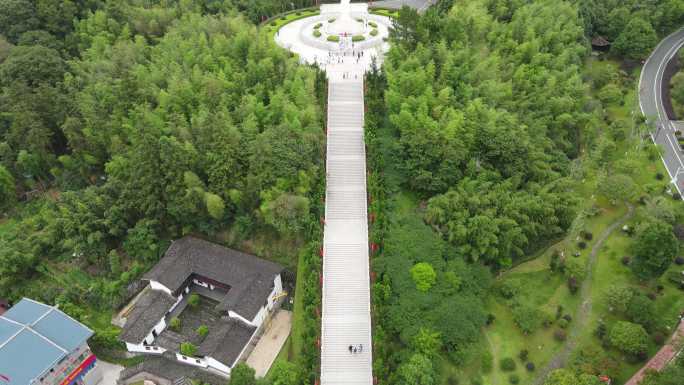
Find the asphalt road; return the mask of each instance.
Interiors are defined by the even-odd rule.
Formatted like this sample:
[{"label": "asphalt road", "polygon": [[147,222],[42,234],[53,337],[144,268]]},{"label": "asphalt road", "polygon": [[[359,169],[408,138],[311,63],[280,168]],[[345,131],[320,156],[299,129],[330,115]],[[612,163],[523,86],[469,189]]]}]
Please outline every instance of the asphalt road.
[{"label": "asphalt road", "polygon": [[380,1],[375,1],[369,2],[369,6],[374,7],[394,9],[399,9],[406,5],[410,7],[414,8],[421,12],[428,8],[430,6],[434,4],[438,0],[382,0]]},{"label": "asphalt road", "polygon": [[670,85],[664,84],[664,74],[668,63],[676,54],[678,50],[684,43],[684,27],[664,39],[657,47],[645,63],[643,67],[639,84],[639,99],[641,111],[653,128],[651,135],[655,143],[663,148],[662,159],[671,178],[681,196],[684,189],[684,153],[680,150],[674,134],[675,128],[674,122],[669,119],[663,103],[663,90]]}]

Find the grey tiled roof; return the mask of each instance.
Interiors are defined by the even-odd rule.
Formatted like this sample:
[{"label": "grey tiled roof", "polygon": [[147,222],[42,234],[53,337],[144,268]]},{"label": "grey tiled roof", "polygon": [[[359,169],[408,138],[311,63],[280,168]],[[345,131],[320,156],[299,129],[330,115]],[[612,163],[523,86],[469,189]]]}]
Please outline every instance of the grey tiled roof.
[{"label": "grey tiled roof", "polygon": [[183,378],[190,379],[199,380],[204,383],[214,385],[225,385],[229,381],[228,379],[191,365],[184,364],[176,360],[174,354],[168,352],[161,356],[147,356],[143,362],[135,366],[127,368],[121,372],[118,383],[124,383],[132,377],[140,373],[148,373],[158,377],[164,378],[172,382],[178,381],[182,384]]},{"label": "grey tiled roof", "polygon": [[198,349],[198,355],[211,357],[228,366],[232,367],[242,350],[249,341],[256,328],[247,325],[239,321],[232,319],[226,319],[224,323],[216,330],[210,330],[209,333]]},{"label": "grey tiled roof", "polygon": [[183,285],[191,274],[199,275],[222,283],[230,286],[230,291],[218,307],[222,311],[232,310],[250,320],[254,317],[267,300],[268,295],[272,289],[274,278],[283,271],[283,267],[275,263],[194,237],[187,236],[173,242],[159,263],[143,276],[143,279],[158,281],[174,292],[178,291]]},{"label": "grey tiled roof", "polygon": [[157,323],[161,320],[176,301],[173,297],[162,291],[156,290],[146,289],[135,305],[132,311],[128,316],[122,332],[119,337],[123,341],[135,344],[140,344]]}]

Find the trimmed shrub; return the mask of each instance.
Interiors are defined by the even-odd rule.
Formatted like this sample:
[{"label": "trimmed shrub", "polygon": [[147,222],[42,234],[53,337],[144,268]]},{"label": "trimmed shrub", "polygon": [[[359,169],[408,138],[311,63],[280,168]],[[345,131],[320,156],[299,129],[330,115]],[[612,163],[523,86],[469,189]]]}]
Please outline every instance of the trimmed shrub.
[{"label": "trimmed shrub", "polygon": [[581,242],[578,242],[578,247],[581,249],[585,249],[587,247],[587,243],[583,241],[579,241]]},{"label": "trimmed shrub", "polygon": [[576,278],[574,277],[569,277],[567,283],[569,290],[571,294],[576,294],[579,288],[579,285]]},{"label": "trimmed shrub", "polygon": [[567,333],[563,330],[559,329],[554,332],[554,339],[560,342],[562,342],[566,340],[567,338]]},{"label": "trimmed shrub", "polygon": [[312,28],[316,29],[320,29],[321,28],[323,24],[322,23],[318,23]]},{"label": "trimmed shrub", "polygon": [[321,33],[319,30],[315,29],[313,32],[313,36],[317,38],[321,37],[322,34]]},{"label": "trimmed shrub", "polygon": [[676,257],[674,261],[676,265],[684,265],[684,257],[680,256],[678,257]]},{"label": "trimmed shrub", "polygon": [[372,29],[370,33],[371,36],[377,36],[379,32],[378,31],[377,29]]},{"label": "trimmed shrub", "polygon": [[572,316],[569,314],[567,314],[563,316],[563,320],[564,318],[567,322],[571,322],[572,320]]},{"label": "trimmed shrub", "polygon": [[582,237],[587,241],[591,241],[593,239],[593,235],[592,233],[587,231],[583,231],[582,233]]},{"label": "trimmed shrub", "polygon": [[496,318],[494,314],[490,313],[489,313],[487,317],[486,325],[490,325],[494,322]]},{"label": "trimmed shrub", "polygon": [[598,338],[602,340],[606,336],[607,332],[607,328],[605,324],[606,323],[600,322],[596,329],[595,334]]},{"label": "trimmed shrub", "polygon": [[352,42],[357,42],[365,40],[365,36],[361,35],[355,35],[353,36],[352,37]]},{"label": "trimmed shrub", "polygon": [[277,23],[274,21],[273,21],[269,24],[272,26],[277,26]]},{"label": "trimmed shrub", "polygon": [[665,335],[664,335],[660,332],[655,332],[652,337],[653,341],[658,345],[662,345],[665,341]]},{"label": "trimmed shrub", "polygon": [[623,256],[621,259],[621,263],[626,266],[628,266],[631,262],[631,258],[628,256]]},{"label": "trimmed shrub", "polygon": [[534,363],[530,362],[528,362],[525,366],[527,370],[527,371],[532,372],[535,370],[535,366]]},{"label": "trimmed shrub", "polygon": [[204,338],[208,335],[209,331],[208,327],[206,325],[202,325],[197,328],[196,332],[200,337]]},{"label": "trimmed shrub", "polygon": [[169,328],[170,328],[175,331],[179,331],[181,327],[181,322],[179,318],[175,317],[171,319],[169,323]]},{"label": "trimmed shrub", "polygon": [[500,366],[501,370],[506,371],[513,371],[516,369],[516,365],[514,360],[509,357],[505,357],[507,358],[503,358],[500,362]]},{"label": "trimmed shrub", "polygon": [[377,28],[377,24],[374,22],[370,21],[369,23],[368,21],[368,25],[372,27],[373,28]]},{"label": "trimmed shrub", "polygon": [[527,361],[529,354],[528,350],[524,349],[522,349],[519,353],[518,358],[519,356],[520,360],[524,362]]},{"label": "trimmed shrub", "polygon": [[656,175],[656,179],[658,180],[662,180],[664,179],[664,175],[662,173],[658,172]]},{"label": "trimmed shrub", "polygon": [[328,23],[332,23],[336,21],[336,18],[330,18],[332,19],[328,19]]},{"label": "trimmed shrub", "polygon": [[180,351],[182,355],[189,356],[194,356],[197,352],[197,347],[191,343],[187,342],[183,343],[181,343],[180,347]]},{"label": "trimmed shrub", "polygon": [[520,379],[518,375],[516,374],[512,374],[510,375],[509,376],[509,383],[514,385],[519,383],[520,381]]},{"label": "trimmed shrub", "polygon": [[330,35],[327,37],[327,41],[334,42],[339,42],[340,39],[339,36],[335,35]]},{"label": "trimmed shrub", "polygon": [[681,195],[679,193],[675,192],[672,196],[674,200],[681,200]]},{"label": "trimmed shrub", "polygon": [[200,301],[199,295],[195,294],[191,294],[188,298],[188,302],[187,300],[188,305],[192,307],[193,308],[197,307],[199,305]]},{"label": "trimmed shrub", "polygon": [[558,326],[562,328],[563,329],[567,328],[568,324],[569,324],[567,320],[563,319],[560,319],[558,322]]},{"label": "trimmed shrub", "polygon": [[555,319],[557,320],[561,318],[564,309],[562,305],[558,305],[557,308]]}]

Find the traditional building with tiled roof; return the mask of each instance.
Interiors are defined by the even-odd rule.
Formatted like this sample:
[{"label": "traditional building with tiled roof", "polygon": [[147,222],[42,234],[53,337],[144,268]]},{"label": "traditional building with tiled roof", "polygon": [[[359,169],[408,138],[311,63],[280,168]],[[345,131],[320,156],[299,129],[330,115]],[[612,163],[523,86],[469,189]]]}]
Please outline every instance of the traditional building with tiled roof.
[{"label": "traditional building with tiled roof", "polygon": [[[247,348],[258,333],[265,320],[275,308],[283,294],[281,274],[283,268],[275,263],[193,237],[188,236],[173,242],[163,257],[142,279],[148,281],[148,285],[124,314],[125,322],[120,336],[130,352],[158,354],[175,351],[177,360],[193,365],[214,370],[229,375],[231,368],[243,358]],[[179,348],[182,343],[190,343],[197,348],[193,356],[182,355]],[[198,294],[203,300],[194,308],[187,303],[192,294]],[[194,331],[200,326],[206,327],[208,331],[203,337]],[[176,328],[168,327],[174,318],[178,318]]]}]

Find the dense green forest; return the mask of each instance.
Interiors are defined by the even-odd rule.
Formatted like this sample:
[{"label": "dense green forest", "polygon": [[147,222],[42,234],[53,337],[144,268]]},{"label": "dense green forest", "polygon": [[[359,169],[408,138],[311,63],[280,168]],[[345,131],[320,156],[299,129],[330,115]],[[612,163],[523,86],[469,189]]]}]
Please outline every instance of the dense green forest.
[{"label": "dense green forest", "polygon": [[[367,129],[373,218],[372,241],[381,247],[372,262],[377,277],[373,288],[375,319],[375,371],[381,384],[492,384],[541,383],[547,362],[560,353],[569,334],[579,347],[562,363],[569,368],[546,378],[547,384],[599,384],[598,374],[607,374],[621,382],[662,342],[682,304],[680,290],[663,276],[680,250],[672,228],[684,219],[681,205],[671,204],[655,148],[640,136],[648,129],[636,115],[629,115],[634,78],[611,63],[634,69],[633,60],[645,58],[661,37],[684,22],[684,1],[457,1],[442,1],[421,15],[405,7],[400,13],[391,36],[392,47],[381,70],[369,75]],[[629,252],[635,261],[624,261],[618,274],[592,289],[592,259],[584,249],[597,243],[592,235],[605,227],[591,216],[610,218],[638,200],[643,206],[628,226],[638,228],[635,240],[610,252]],[[618,291],[626,292],[633,310],[620,313],[603,304]],[[591,55],[590,40],[599,34],[612,42],[610,53]],[[575,314],[584,295],[586,299],[596,296],[600,306],[587,316]],[[653,337],[630,351],[628,340]],[[602,281],[610,272],[597,271]],[[630,365],[616,363],[618,355]]]},{"label": "dense green forest", "polygon": [[[656,149],[644,135],[650,129],[635,110],[639,60],[645,58],[662,37],[684,23],[684,0],[442,0],[422,14],[404,7],[396,18],[384,67],[366,76],[369,211],[373,274],[374,372],[380,384],[414,385],[597,384],[599,373],[623,383],[663,344],[684,305],[675,257],[684,238],[684,208],[669,187]],[[320,227],[324,190],[324,75],[279,48],[257,24],[277,14],[314,5],[308,0],[0,0],[0,265],[0,297],[15,300],[25,296],[56,304],[97,331],[90,344],[105,358],[118,360],[121,347],[110,317],[128,298],[130,284],[159,259],[171,239],[193,233],[279,261],[297,273],[294,331],[290,342],[267,380],[277,385],[314,384],[318,374]],[[671,385],[681,379],[681,361],[662,373],[648,376],[647,385]],[[609,53],[591,52],[590,40],[599,35],[611,42]],[[235,383],[253,384],[252,373],[243,367]],[[566,368],[551,372],[552,361]]]},{"label": "dense green forest", "polygon": [[[277,46],[239,9],[248,5],[221,1],[47,1],[1,0],[0,5],[0,186],[4,216],[0,237],[0,297],[16,300],[24,296],[56,304],[95,329],[94,348],[121,348],[108,317],[128,298],[127,286],[159,259],[171,239],[193,232],[220,242],[254,250],[295,270],[298,256],[303,258],[301,279],[313,287],[301,293],[307,309],[319,301],[316,286],[320,212],[323,193],[324,130],[320,96],[326,93],[320,72],[297,64],[297,60]],[[305,330],[297,330],[308,353],[295,374],[308,377],[313,372],[316,320],[307,318]],[[275,10],[282,2],[263,2]]]}]

